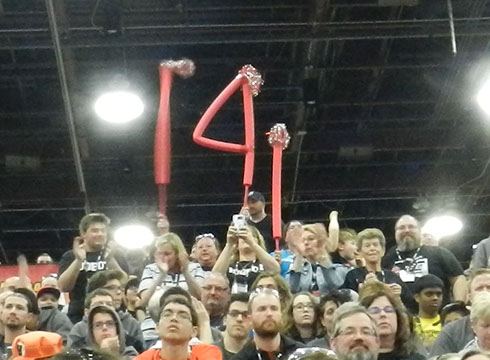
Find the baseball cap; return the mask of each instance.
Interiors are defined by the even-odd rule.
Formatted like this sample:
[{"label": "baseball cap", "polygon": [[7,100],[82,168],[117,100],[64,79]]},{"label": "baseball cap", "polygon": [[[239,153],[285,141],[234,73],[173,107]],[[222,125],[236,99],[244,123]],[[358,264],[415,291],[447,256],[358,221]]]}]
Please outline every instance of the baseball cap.
[{"label": "baseball cap", "polygon": [[40,289],[39,289],[37,293],[37,298],[39,299],[40,296],[47,293],[53,295],[57,298],[55,299],[59,299],[61,294],[59,290],[57,288],[51,287],[44,287]]},{"label": "baseball cap", "polygon": [[248,198],[250,201],[250,199],[255,201],[259,201],[265,203],[265,199],[262,193],[256,191],[252,191],[248,194]]},{"label": "baseball cap", "polygon": [[63,341],[61,336],[57,333],[40,331],[36,331],[20,335],[14,339],[12,346],[12,352],[13,360],[33,360],[51,357],[60,352],[63,346]]}]

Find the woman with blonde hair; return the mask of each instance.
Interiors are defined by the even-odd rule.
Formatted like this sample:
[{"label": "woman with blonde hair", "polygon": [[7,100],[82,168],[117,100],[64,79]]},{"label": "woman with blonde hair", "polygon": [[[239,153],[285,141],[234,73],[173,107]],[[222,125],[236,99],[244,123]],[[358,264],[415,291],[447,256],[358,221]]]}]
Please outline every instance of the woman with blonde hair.
[{"label": "woman with blonde hair", "polygon": [[311,293],[305,292],[301,292],[294,295],[292,301],[285,314],[284,334],[292,338],[296,341],[305,344],[316,339],[322,335],[320,320],[320,310],[316,298]]},{"label": "woman with blonde hair", "polygon": [[365,283],[360,292],[359,304],[367,308],[368,312],[377,324],[380,343],[380,352],[378,356],[378,360],[396,360],[400,359],[419,360],[426,359],[421,354],[417,353],[415,348],[416,340],[410,329],[409,318],[405,308],[398,296],[394,295],[392,291],[387,285],[376,280]]},{"label": "woman with blonde hair", "polygon": [[157,290],[160,295],[167,289],[171,287],[178,286],[190,292],[195,297],[200,299],[200,287],[189,271],[189,261],[187,253],[180,237],[174,233],[167,233],[157,238],[155,244],[154,263],[148,265],[144,268],[138,289],[141,299],[140,306],[146,306],[153,295]]},{"label": "woman with blonde hair", "polygon": [[264,240],[261,234],[255,227],[248,225],[241,227],[237,227],[233,224],[228,228],[226,245],[221,253],[213,268],[213,272],[217,272],[227,276],[231,285],[231,293],[248,292],[252,285],[260,273],[266,271],[270,271],[277,274],[281,271],[279,265],[275,259],[266,252]]},{"label": "woman with blonde hair", "polygon": [[331,221],[330,232],[330,237],[324,225],[319,223],[315,224],[309,224],[303,226],[302,238],[304,246],[303,253],[298,255],[291,266],[287,277],[292,293],[304,291],[323,294],[329,291],[340,288],[344,282],[347,273],[349,269],[340,264],[333,264],[329,254],[337,249],[338,241],[338,223],[335,216],[335,221]]}]

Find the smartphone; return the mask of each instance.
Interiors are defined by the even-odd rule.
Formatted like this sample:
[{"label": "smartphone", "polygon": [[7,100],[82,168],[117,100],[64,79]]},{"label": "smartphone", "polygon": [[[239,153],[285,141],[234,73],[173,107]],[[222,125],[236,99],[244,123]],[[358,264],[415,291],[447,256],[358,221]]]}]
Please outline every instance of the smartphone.
[{"label": "smartphone", "polygon": [[233,226],[239,229],[246,228],[247,224],[245,216],[240,214],[235,214],[234,216],[233,214],[232,220]]}]

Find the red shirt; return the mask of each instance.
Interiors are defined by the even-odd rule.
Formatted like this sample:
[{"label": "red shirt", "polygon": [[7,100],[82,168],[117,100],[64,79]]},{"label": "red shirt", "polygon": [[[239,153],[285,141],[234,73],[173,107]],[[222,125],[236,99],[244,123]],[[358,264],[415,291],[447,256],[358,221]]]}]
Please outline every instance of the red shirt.
[{"label": "red shirt", "polygon": [[[222,356],[221,352],[219,348],[213,345],[203,344],[199,344],[191,348],[190,360],[222,360]],[[160,349],[150,349],[140,354],[133,360],[173,360],[171,359],[164,359],[160,357]]]}]

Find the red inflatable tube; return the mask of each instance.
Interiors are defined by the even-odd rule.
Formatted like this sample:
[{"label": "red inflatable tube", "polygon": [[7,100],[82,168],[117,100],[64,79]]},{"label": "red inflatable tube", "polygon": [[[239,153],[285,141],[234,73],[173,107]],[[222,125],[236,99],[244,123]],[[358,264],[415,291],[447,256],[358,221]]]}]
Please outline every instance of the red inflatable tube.
[{"label": "red inflatable tube", "polygon": [[281,189],[282,181],[281,177],[282,169],[282,158],[283,150],[287,148],[290,140],[290,137],[287,131],[285,124],[275,124],[268,134],[269,136],[268,140],[273,149],[272,170],[272,233],[275,243],[276,250],[279,250],[279,242],[282,236],[281,219],[282,221],[281,204]]},{"label": "red inflatable tube", "polygon": [[170,156],[171,152],[170,131],[170,107],[169,109],[170,96],[173,74],[171,68],[160,66],[159,70],[160,78],[160,102],[159,106],[155,137],[154,156],[154,169],[155,183],[158,185],[168,185],[170,182]]},{"label": "red inflatable tube", "polygon": [[[201,146],[221,151],[245,154],[244,170],[243,174],[244,196],[244,205],[246,204],[248,195],[248,190],[253,181],[254,163],[254,149],[255,139],[253,101],[253,97],[259,94],[260,87],[263,83],[261,76],[251,65],[245,65],[240,71],[236,78],[227,86],[213,102],[203,115],[196,127],[193,134],[193,140]],[[207,138],[203,136],[204,132],[216,114],[223,105],[240,87],[242,89],[244,117],[245,141],[245,145],[216,140]]]},{"label": "red inflatable tube", "polygon": [[159,209],[162,214],[166,214],[166,208],[167,198],[166,187],[170,182],[170,166],[171,146],[170,135],[171,131],[170,122],[170,97],[173,75],[175,73],[184,78],[190,77],[194,74],[195,68],[194,63],[188,59],[176,60],[167,60],[162,62],[159,67],[160,87],[160,101],[155,135],[154,156],[154,180],[158,187],[159,195]]}]

